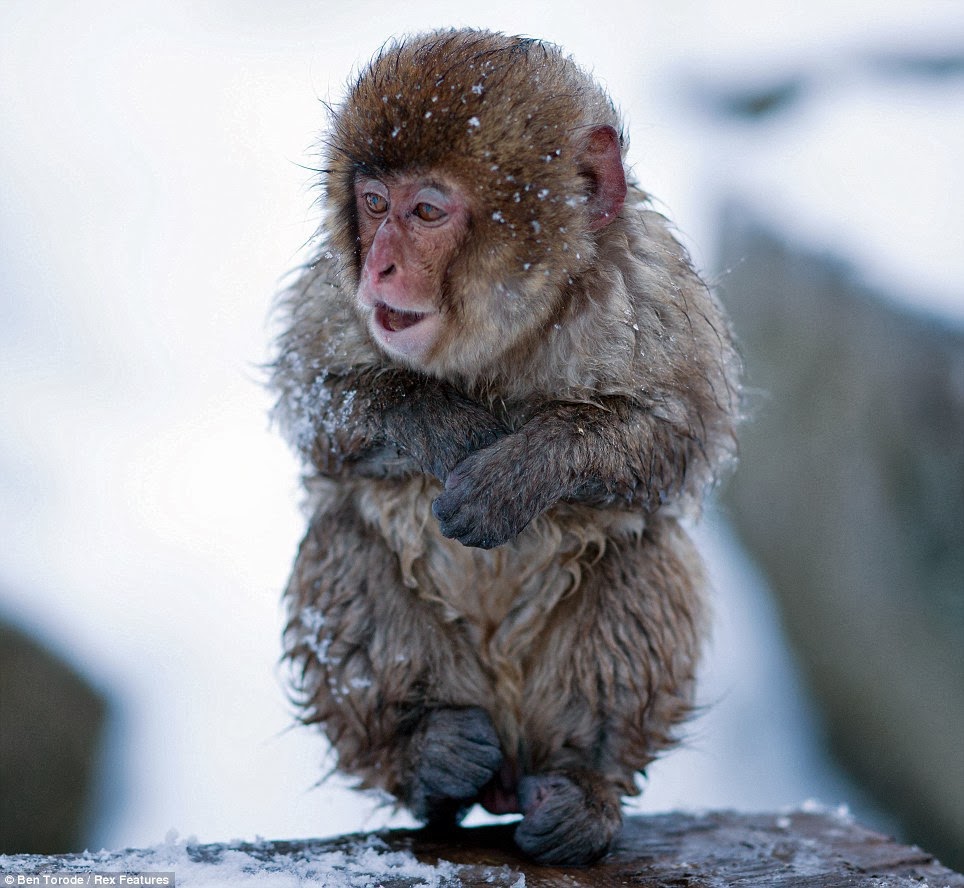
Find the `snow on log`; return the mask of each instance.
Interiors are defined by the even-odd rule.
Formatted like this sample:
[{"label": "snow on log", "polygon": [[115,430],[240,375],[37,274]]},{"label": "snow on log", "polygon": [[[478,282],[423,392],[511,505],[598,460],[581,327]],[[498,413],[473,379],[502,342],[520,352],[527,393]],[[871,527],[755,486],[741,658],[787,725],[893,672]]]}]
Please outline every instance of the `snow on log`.
[{"label": "snow on log", "polygon": [[964,888],[964,877],[940,865],[930,854],[863,828],[841,812],[807,809],[775,814],[747,814],[730,812],[678,813],[628,817],[618,847],[599,864],[584,868],[539,866],[523,860],[512,847],[512,824],[460,830],[445,838],[406,830],[325,839],[199,844],[172,841],[149,849],[50,856],[24,855],[0,856],[0,885],[163,885],[192,886],[257,884],[260,888],[286,888],[311,884],[335,888],[521,888],[641,885],[666,887],[741,885],[745,888],[837,888],[922,888]]}]

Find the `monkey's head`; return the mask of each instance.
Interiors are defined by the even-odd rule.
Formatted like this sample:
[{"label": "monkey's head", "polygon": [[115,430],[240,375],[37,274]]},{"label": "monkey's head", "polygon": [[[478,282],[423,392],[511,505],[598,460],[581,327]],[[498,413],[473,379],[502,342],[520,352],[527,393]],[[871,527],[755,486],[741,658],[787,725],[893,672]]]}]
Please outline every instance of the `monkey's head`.
[{"label": "monkey's head", "polygon": [[562,310],[575,281],[595,257],[598,232],[618,215],[627,193],[619,117],[605,92],[556,47],[533,40],[480,31],[439,31],[386,46],[361,74],[341,106],[335,109],[325,148],[328,247],[336,253],[343,278],[377,346],[394,359],[434,374],[476,377],[495,365],[507,350],[542,332]]}]

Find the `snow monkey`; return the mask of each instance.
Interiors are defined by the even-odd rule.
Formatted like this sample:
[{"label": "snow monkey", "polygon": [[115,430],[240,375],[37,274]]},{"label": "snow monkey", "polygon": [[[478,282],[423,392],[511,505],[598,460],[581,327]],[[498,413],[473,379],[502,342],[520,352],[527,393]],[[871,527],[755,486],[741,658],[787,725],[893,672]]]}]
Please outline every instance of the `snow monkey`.
[{"label": "snow monkey", "polygon": [[386,44],[332,111],[322,150],[322,223],[312,258],[280,301],[281,332],[272,369],[277,418],[304,461],[311,518],[285,596],[289,618],[284,639],[303,721],[324,727],[341,769],[364,787],[385,790],[431,828],[449,828],[476,802],[495,813],[519,812],[513,840],[535,862],[585,864],[606,853],[621,827],[621,797],[638,793],[637,776],[670,744],[691,709],[695,669],[705,625],[700,561],[681,524],[733,456],[739,397],[738,363],[725,316],[661,216],[627,174],[621,121],[607,93],[559,49],[541,41],[476,30],[445,30]]}]

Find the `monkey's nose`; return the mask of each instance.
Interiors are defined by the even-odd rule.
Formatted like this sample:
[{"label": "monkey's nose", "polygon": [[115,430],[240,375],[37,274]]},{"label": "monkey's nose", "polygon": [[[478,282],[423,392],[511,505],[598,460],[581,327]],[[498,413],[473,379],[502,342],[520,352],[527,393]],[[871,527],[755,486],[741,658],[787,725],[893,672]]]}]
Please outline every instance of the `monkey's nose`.
[{"label": "monkey's nose", "polygon": [[396,269],[396,265],[392,263],[385,268],[379,272],[379,279],[383,279],[388,277],[394,273]]}]

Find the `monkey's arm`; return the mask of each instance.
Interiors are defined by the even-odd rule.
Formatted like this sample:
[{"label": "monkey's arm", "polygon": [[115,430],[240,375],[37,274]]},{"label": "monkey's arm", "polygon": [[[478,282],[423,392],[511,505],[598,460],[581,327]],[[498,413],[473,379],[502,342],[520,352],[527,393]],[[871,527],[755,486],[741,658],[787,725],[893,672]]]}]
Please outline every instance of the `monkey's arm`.
[{"label": "monkey's arm", "polygon": [[484,407],[460,395],[448,384],[402,369],[364,368],[340,372],[323,372],[298,399],[298,418],[291,424],[296,431],[296,443],[320,474],[330,477],[360,476],[398,478],[426,472],[444,481],[453,467],[475,451],[488,446],[507,433],[505,427]]},{"label": "monkey's arm", "polygon": [[578,501],[601,507],[617,503],[653,511],[696,485],[711,480],[701,437],[689,425],[670,422],[655,411],[614,396],[598,404],[558,403],[546,406],[517,431],[461,461],[447,477],[444,490],[432,505],[443,534],[471,547],[492,548],[512,539],[533,519],[560,500]]}]

